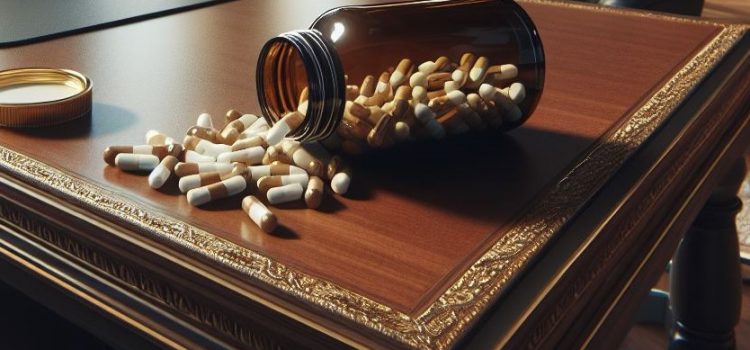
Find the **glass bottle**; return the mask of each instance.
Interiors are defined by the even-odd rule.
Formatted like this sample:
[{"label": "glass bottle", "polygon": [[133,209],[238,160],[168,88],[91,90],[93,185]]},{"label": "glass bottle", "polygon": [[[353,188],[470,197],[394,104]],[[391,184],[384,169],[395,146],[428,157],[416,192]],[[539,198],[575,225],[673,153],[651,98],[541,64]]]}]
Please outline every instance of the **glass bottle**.
[{"label": "glass bottle", "polygon": [[[262,113],[272,125],[289,112],[300,110],[305,116],[300,125],[295,125],[288,136],[304,142],[320,140],[334,148],[349,141],[349,154],[376,146],[389,145],[401,140],[419,138],[439,138],[472,130],[497,129],[507,130],[521,125],[533,111],[541,95],[544,79],[544,55],[540,37],[532,21],[521,7],[511,0],[470,0],[466,1],[435,0],[368,6],[349,6],[332,9],[320,16],[309,29],[287,32],[269,40],[261,50],[256,72],[257,90]],[[379,127],[387,135],[374,141],[370,139]],[[367,97],[374,84],[380,99]],[[399,97],[409,103],[396,103]],[[382,116],[387,114],[389,119],[381,122]],[[453,89],[462,92],[449,94]]]}]

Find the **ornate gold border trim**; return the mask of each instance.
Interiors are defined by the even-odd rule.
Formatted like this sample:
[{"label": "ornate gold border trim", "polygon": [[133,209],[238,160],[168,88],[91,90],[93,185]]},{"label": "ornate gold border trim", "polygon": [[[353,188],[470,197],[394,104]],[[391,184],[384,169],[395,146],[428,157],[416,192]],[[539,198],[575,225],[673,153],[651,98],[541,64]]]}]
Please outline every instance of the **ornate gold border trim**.
[{"label": "ornate gold border trim", "polygon": [[[280,291],[383,334],[404,344],[416,348],[443,349],[449,347],[508,284],[551,237],[595,194],[634,151],[641,145],[749,29],[747,25],[724,25],[701,20],[571,3],[530,0],[536,3],[686,22],[716,25],[721,31],[638,110],[628,117],[620,127],[607,133],[589,152],[585,158],[567,174],[507,233],[482,256],[422,314],[415,318],[329,282],[304,273],[173,218],[142,209],[141,205],[120,199],[116,194],[0,145],[0,169],[34,186],[84,206],[93,212],[121,220],[155,236],[225,265]],[[605,170],[599,164],[609,164]]]}]

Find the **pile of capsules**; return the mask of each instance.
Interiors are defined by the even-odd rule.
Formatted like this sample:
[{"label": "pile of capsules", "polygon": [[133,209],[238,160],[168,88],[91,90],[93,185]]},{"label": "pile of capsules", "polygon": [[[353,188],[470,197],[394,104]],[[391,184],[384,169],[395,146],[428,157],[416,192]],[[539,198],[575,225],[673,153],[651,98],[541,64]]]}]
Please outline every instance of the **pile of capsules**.
[{"label": "pile of capsules", "polygon": [[[320,142],[330,151],[358,154],[372,148],[385,148],[399,141],[415,139],[440,139],[446,136],[490,129],[497,129],[506,124],[512,125],[521,121],[523,114],[518,105],[527,96],[523,83],[513,81],[518,77],[518,68],[513,64],[491,65],[487,57],[464,53],[457,64],[444,56],[416,65],[408,58],[402,59],[396,67],[382,73],[377,79],[372,75],[365,76],[361,85],[347,85],[345,111],[337,132]],[[303,113],[307,110],[307,91],[303,90],[299,99],[298,112]]]},{"label": "pile of capsules", "polygon": [[[348,190],[351,179],[349,171],[338,156],[333,156],[317,143],[301,143],[284,137],[292,130],[282,122],[270,127],[265,119],[252,114],[243,114],[231,109],[226,115],[226,125],[220,129],[214,128],[211,115],[204,113],[200,115],[195,126],[191,127],[181,143],[156,130],[149,130],[146,134],[146,144],[134,146],[109,146],[104,151],[104,161],[125,171],[150,172],[148,183],[153,189],[159,189],[171,178],[179,178],[178,186],[181,192],[186,194],[188,202],[194,206],[200,206],[213,201],[242,193],[252,184],[262,193],[269,204],[276,205],[303,199],[309,208],[317,208],[323,199],[325,188],[324,178],[330,182],[330,188],[337,194],[345,194]],[[249,195],[242,200],[243,211],[263,230],[270,233],[278,226],[277,218],[257,196]]]},{"label": "pile of capsules", "polygon": [[104,161],[125,171],[151,172],[147,181],[152,188],[159,189],[172,177],[179,178],[179,188],[191,205],[197,206],[245,192],[249,184],[256,187],[264,201],[253,195],[245,196],[241,206],[253,222],[266,232],[272,232],[278,225],[277,217],[263,203],[275,205],[304,199],[309,208],[317,208],[323,199],[326,179],[334,193],[342,195],[347,192],[351,181],[350,172],[339,156],[332,155],[329,151],[357,154],[369,148],[384,148],[403,140],[426,138],[440,139],[449,134],[459,134],[472,130],[497,129],[505,123],[518,123],[523,115],[518,105],[525,97],[525,87],[520,83],[511,81],[518,76],[518,68],[511,64],[491,65],[486,57],[478,57],[466,52],[456,64],[444,56],[415,66],[409,59],[402,59],[396,67],[380,75],[379,80],[367,75],[360,86],[348,85],[344,115],[335,133],[320,142],[302,143],[286,137],[304,122],[307,109],[307,88],[302,92],[297,110],[287,113],[271,127],[264,118],[231,110],[227,112],[224,127],[214,128],[212,117],[206,113],[201,114],[180,143],[155,129],[146,132],[146,144],[137,146],[110,146],[104,152]]}]

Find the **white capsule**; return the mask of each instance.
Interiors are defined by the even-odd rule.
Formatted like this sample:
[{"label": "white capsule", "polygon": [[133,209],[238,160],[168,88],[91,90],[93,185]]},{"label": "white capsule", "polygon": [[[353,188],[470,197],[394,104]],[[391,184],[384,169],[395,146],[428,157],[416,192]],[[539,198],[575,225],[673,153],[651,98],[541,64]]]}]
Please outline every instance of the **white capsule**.
[{"label": "white capsule", "polygon": [[444,128],[436,119],[435,113],[425,104],[420,103],[415,106],[415,114],[416,118],[420,121],[427,131],[432,137],[436,139],[440,139],[444,137],[446,133]]},{"label": "white capsule", "polygon": [[192,150],[187,150],[185,153],[185,162],[192,163],[215,162],[216,162],[216,158],[211,156],[201,154]]},{"label": "white capsule", "polygon": [[446,96],[451,103],[452,105],[457,106],[465,102],[466,102],[466,96],[462,91],[458,90],[453,90],[455,91],[448,92]]},{"label": "white capsule", "polygon": [[148,171],[152,170],[158,166],[160,162],[158,157],[153,155],[147,154],[121,153],[115,157],[115,165],[122,170],[127,171]]},{"label": "white capsule", "polygon": [[257,187],[260,191],[265,192],[272,188],[292,184],[300,184],[304,189],[308,185],[309,177],[307,173],[301,173],[303,174],[283,175],[279,175],[265,176],[260,178],[256,183]]},{"label": "white capsule", "polygon": [[459,90],[461,86],[460,85],[458,82],[454,81],[450,80],[452,81],[446,81],[444,84],[444,90],[448,93],[454,91]]},{"label": "white capsule", "polygon": [[437,66],[435,62],[431,61],[426,61],[418,66],[418,70],[424,74],[428,75],[434,72],[437,68]]},{"label": "white capsule", "polygon": [[345,172],[340,172],[335,174],[331,180],[331,184],[330,185],[333,191],[338,194],[343,195],[348,191],[351,181],[349,174]]},{"label": "white capsule", "polygon": [[427,75],[421,72],[416,72],[410,77],[409,82],[410,86],[413,88],[417,86],[426,87],[427,83]]},{"label": "white capsule", "polygon": [[518,70],[516,66],[511,64],[505,64],[500,66],[500,79],[503,80],[516,78],[518,74]]},{"label": "white capsule", "polygon": [[290,132],[294,130],[301,125],[304,120],[305,116],[297,111],[295,111],[286,115],[273,125],[268,131],[266,135],[266,140],[269,145],[275,145],[282,141]]},{"label": "white capsule", "polygon": [[168,155],[153,169],[149,176],[148,180],[149,186],[155,189],[161,188],[166,182],[172,174],[175,166],[178,162],[178,160],[175,156]]},{"label": "white capsule", "polygon": [[243,176],[238,175],[210,185],[192,189],[187,192],[187,199],[190,204],[194,206],[199,206],[214,200],[223,198],[237,194],[245,190],[247,183]]},{"label": "white capsule", "polygon": [[217,162],[221,163],[225,163],[238,162],[248,165],[260,164],[262,160],[265,153],[265,149],[259,145],[254,147],[248,148],[236,151],[232,151],[219,154],[217,158]]},{"label": "white capsule", "polygon": [[303,196],[304,190],[303,186],[298,183],[295,183],[269,189],[267,193],[267,198],[270,204],[279,204],[288,202],[298,200]]},{"label": "white capsule", "polygon": [[508,93],[508,97],[516,104],[521,103],[525,99],[526,95],[525,88],[523,84],[516,82],[507,87]]},{"label": "white capsule", "polygon": [[198,117],[196,123],[196,125],[201,127],[213,129],[214,128],[212,118],[210,114],[206,113],[201,113]]},{"label": "white capsule", "polygon": [[277,219],[273,213],[259,200],[253,196],[246,196],[242,202],[242,208],[247,213],[251,220],[263,230],[268,233],[272,232],[277,227]]}]

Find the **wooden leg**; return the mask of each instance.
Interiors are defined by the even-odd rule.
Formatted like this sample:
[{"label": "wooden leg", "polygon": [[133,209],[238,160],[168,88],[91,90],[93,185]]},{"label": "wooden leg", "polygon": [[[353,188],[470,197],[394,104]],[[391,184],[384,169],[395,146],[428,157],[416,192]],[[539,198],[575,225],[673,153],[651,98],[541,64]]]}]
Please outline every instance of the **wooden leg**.
[{"label": "wooden leg", "polygon": [[741,281],[739,261],[738,239],[735,224],[735,217],[742,205],[736,194],[745,174],[744,160],[736,164],[711,196],[680,244],[675,255],[670,275],[671,304],[675,319],[675,330],[669,349],[735,349],[734,329],[739,320],[741,307]]}]

